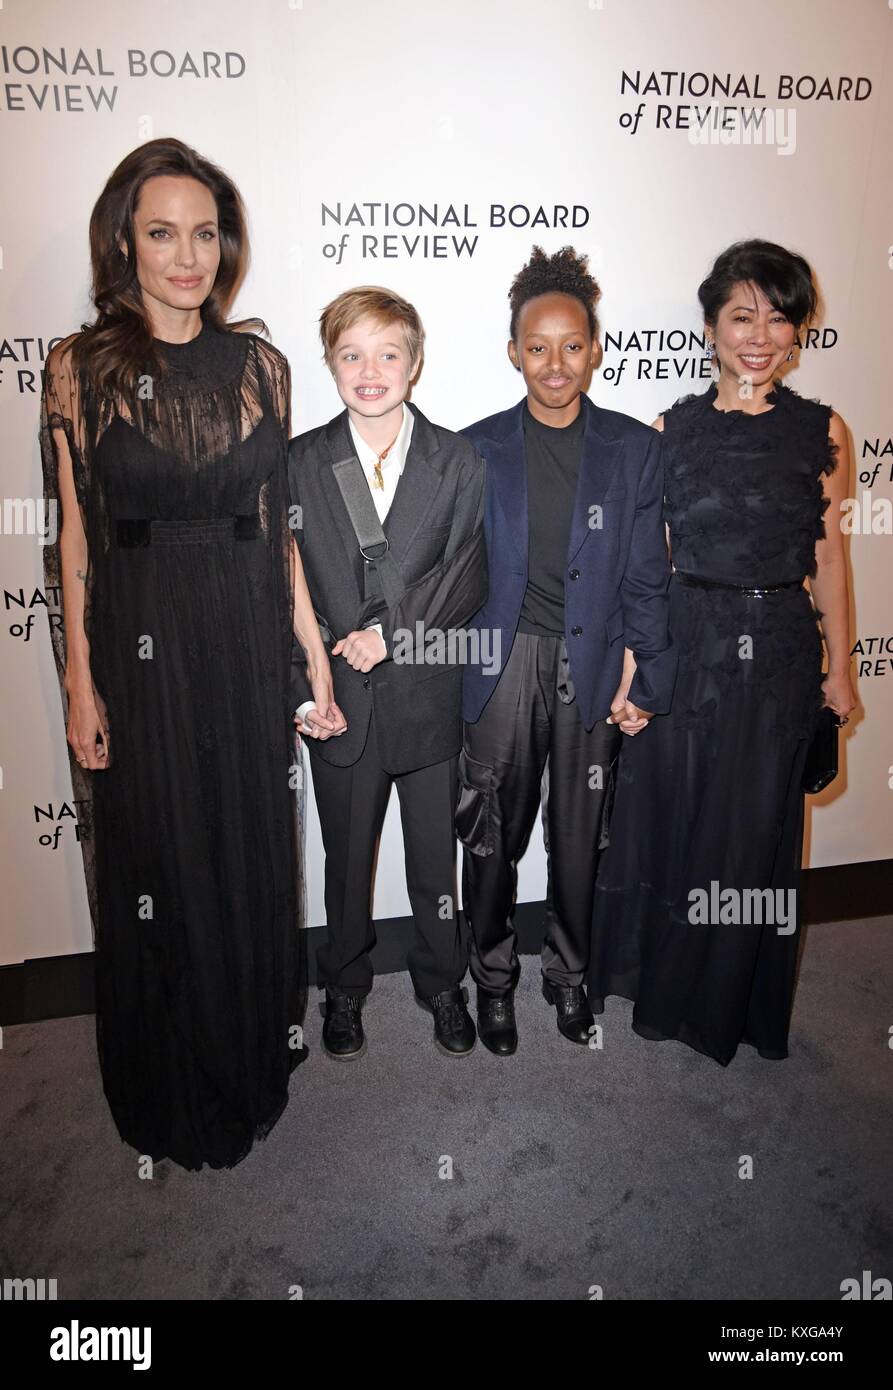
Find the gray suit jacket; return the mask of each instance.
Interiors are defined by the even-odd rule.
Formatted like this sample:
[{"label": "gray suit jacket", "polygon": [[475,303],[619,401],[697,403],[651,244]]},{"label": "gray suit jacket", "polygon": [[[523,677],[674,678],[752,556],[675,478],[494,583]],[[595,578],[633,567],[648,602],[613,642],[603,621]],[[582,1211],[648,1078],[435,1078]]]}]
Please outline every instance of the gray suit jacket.
[{"label": "gray suit jacket", "polygon": [[[407,403],[415,418],[404,470],[382,527],[407,591],[396,612],[389,612],[380,598],[367,598],[364,561],[332,468],[334,462],[354,454],[346,409],[327,424],[294,438],[289,445],[289,491],[299,524],[295,532],[314,609],[337,641],[350,631],[381,621],[389,656],[365,675],[352,669],[341,656],[332,658],[335,698],[348,720],[347,733],[325,741],[307,740],[313,754],[336,766],[350,766],[364,750],[372,710],[378,751],[383,768],[396,775],[456,756],[461,745],[461,665],[446,660],[433,664],[403,661],[400,645],[394,646],[394,628],[414,630],[416,621],[445,630],[462,625],[484,602],[487,587],[486,552],[483,530],[484,464],[473,446],[461,436],[429,422],[414,404]],[[312,697],[301,650],[295,641],[292,665],[292,694],[295,706]]]}]

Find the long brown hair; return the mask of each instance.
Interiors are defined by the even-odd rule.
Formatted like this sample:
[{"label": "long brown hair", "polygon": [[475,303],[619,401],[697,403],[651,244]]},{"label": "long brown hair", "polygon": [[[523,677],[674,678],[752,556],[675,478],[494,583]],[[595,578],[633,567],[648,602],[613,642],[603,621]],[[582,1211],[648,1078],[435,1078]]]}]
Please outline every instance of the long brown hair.
[{"label": "long brown hair", "polygon": [[[141,373],[163,373],[164,367],[154,348],[153,327],[144,304],[138,279],[133,221],[143,185],[150,179],[160,175],[190,177],[205,185],[214,196],[218,217],[220,261],[214,286],[201,307],[202,321],[224,331],[253,327],[266,332],[266,327],[259,318],[227,324],[226,315],[248,268],[249,252],[244,202],[232,180],[219,167],[176,138],[161,138],[142,144],[128,154],[113,171],[95,205],[90,220],[91,296],[98,314],[93,324],[84,324],[73,349],[75,370],[84,372],[97,390],[106,395],[129,394]],[[118,245],[122,238],[127,248],[126,256]]]}]

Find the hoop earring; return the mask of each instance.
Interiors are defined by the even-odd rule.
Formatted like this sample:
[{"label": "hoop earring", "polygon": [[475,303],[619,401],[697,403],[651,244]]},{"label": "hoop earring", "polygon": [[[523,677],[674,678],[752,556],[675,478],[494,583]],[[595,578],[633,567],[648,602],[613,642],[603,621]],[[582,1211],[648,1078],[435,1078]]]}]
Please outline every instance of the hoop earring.
[{"label": "hoop earring", "polygon": [[786,359],[786,361],[790,362],[794,360],[794,348],[792,347]]}]

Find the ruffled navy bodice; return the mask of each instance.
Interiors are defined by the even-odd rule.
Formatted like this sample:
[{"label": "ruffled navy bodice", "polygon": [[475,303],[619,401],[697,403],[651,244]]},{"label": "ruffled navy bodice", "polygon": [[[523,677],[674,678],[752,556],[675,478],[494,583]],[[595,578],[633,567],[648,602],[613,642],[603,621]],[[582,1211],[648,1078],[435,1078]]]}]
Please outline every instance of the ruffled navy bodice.
[{"label": "ruffled navy bodice", "polygon": [[773,408],[756,415],[716,409],[716,384],[702,394],[683,397],[664,415],[665,519],[669,525],[673,564],[677,570],[731,583],[758,586],[794,581],[815,573],[815,544],[824,534],[824,513],[828,503],[823,494],[822,477],[836,467],[835,447],[829,438],[830,407],[802,397],[779,382],[766,398]]}]

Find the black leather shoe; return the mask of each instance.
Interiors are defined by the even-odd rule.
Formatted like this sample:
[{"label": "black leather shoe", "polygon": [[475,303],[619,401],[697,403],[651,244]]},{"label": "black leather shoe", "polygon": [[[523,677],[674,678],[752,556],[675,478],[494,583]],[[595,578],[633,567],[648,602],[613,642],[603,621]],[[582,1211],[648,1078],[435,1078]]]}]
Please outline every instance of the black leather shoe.
[{"label": "black leather shoe", "polygon": [[329,1056],[337,1060],[353,1060],[365,1054],[366,1045],[361,1016],[363,997],[349,994],[330,994],[327,989],[322,1039],[324,1048]]},{"label": "black leather shoe", "polygon": [[478,1035],[485,1046],[494,1054],[502,1056],[512,1055],[517,1049],[518,1040],[514,1008],[514,990],[504,995],[491,994],[478,987],[477,994],[477,1021]]},{"label": "black leather shoe", "polygon": [[589,1006],[583,986],[562,986],[543,977],[543,994],[545,999],[556,1007],[558,1029],[565,1038],[574,1043],[588,1046],[594,1024],[594,1018]]},{"label": "black leather shoe", "polygon": [[475,1026],[467,1009],[463,990],[458,987],[419,1000],[432,1011],[434,1018],[434,1041],[440,1051],[450,1056],[464,1056],[471,1052],[476,1040]]}]

